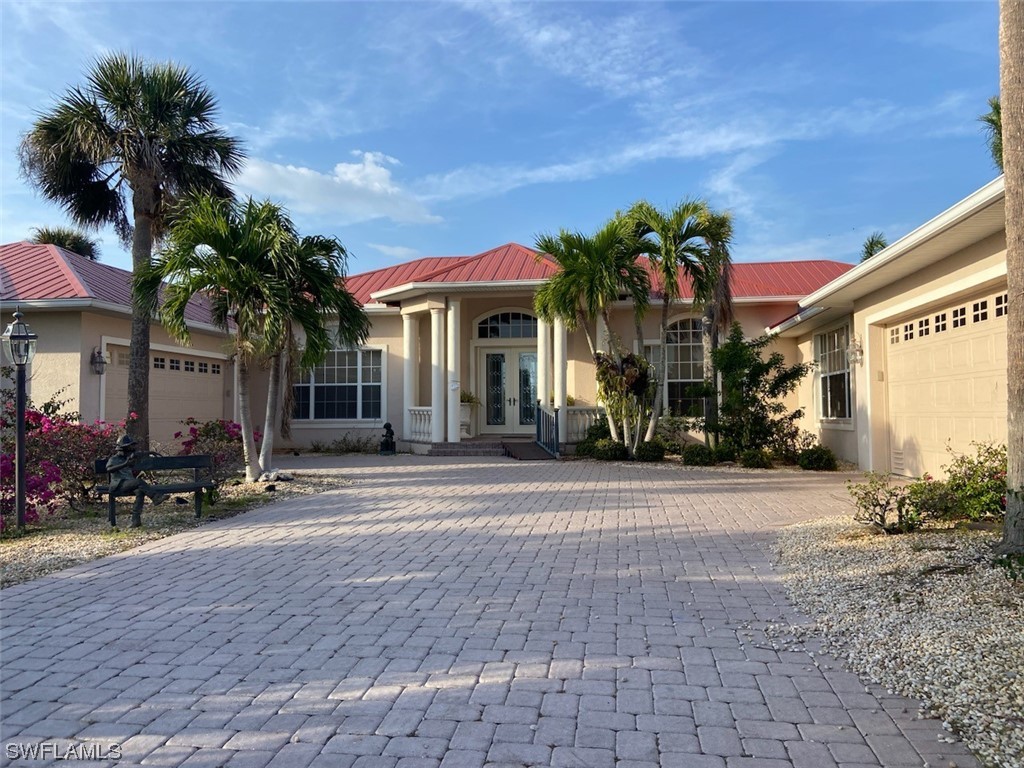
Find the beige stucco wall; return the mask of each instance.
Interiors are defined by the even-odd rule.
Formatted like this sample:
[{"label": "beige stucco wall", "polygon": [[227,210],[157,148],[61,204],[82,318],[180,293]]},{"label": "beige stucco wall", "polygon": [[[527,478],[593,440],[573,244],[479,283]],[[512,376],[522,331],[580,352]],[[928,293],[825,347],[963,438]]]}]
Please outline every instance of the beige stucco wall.
[{"label": "beige stucco wall", "polygon": [[[852,334],[861,338],[865,354],[863,363],[852,367],[853,417],[849,425],[826,425],[818,419],[813,376],[806,380],[800,391],[801,401],[811,405],[803,424],[804,428],[820,434],[823,443],[833,448],[841,458],[856,462],[862,469],[889,472],[889,417],[886,399],[886,348],[885,327],[985,290],[997,291],[1006,285],[1005,233],[998,233],[967,247],[912,275],[892,282],[854,302],[852,312],[845,317],[802,335],[798,340],[800,358],[813,360],[813,336],[843,323],[850,323]],[[939,467],[928,469],[938,473]]]},{"label": "beige stucco wall", "polygon": [[81,314],[77,312],[63,312],[24,310],[25,318],[32,331],[38,335],[36,355],[27,373],[28,379],[27,389],[29,397],[38,405],[54,396],[67,401],[67,410],[83,411],[83,417],[88,418],[89,401],[81,396],[80,386],[85,376],[92,375],[88,370],[88,359],[82,360],[81,323]]}]

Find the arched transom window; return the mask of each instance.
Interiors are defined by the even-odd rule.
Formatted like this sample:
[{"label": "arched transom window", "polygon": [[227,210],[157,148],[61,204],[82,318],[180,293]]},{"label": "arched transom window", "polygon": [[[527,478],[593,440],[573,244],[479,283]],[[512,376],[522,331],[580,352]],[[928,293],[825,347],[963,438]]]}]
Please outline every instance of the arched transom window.
[{"label": "arched transom window", "polygon": [[478,339],[506,339],[537,338],[537,321],[535,317],[521,312],[510,311],[496,313],[478,322]]}]

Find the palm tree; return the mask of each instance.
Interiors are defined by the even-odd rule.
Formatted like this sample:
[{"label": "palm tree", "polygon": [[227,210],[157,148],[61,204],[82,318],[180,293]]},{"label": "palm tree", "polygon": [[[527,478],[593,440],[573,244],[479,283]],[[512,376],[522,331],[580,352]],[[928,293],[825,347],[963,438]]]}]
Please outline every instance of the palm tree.
[{"label": "palm tree", "polygon": [[886,248],[889,244],[884,232],[876,231],[871,233],[862,245],[861,262],[866,261]]},{"label": "palm tree", "polygon": [[1018,308],[1008,315],[1007,338],[1007,389],[1008,441],[1007,504],[1003,536],[999,549],[1002,554],[1024,554],[1024,311],[1020,311],[1024,304],[1024,7],[1020,3],[1003,0],[1000,4],[1000,48],[1002,101],[1007,105],[1007,121],[1001,125],[1000,144],[1005,176],[1006,245],[1008,294],[1010,306]]},{"label": "palm tree", "polygon": [[40,227],[32,230],[31,242],[38,244],[50,244],[78,254],[90,260],[95,261],[99,260],[99,247],[97,241],[79,230],[67,227]]},{"label": "palm tree", "polygon": [[1001,173],[1004,169],[1003,156],[1003,138],[1001,116],[1001,105],[1000,96],[992,96],[988,101],[990,111],[977,118],[983,123],[986,134],[986,140],[994,163]]},{"label": "palm tree", "polygon": [[[208,190],[223,196],[231,194],[224,177],[238,171],[243,155],[238,142],[215,127],[216,100],[199,78],[188,69],[172,63],[149,63],[138,57],[117,53],[100,57],[88,72],[85,86],[71,88],[53,108],[40,116],[22,139],[19,152],[23,175],[47,198],[60,204],[77,224],[88,228],[112,224],[124,241],[131,243],[134,270],[140,272],[150,265],[154,240],[160,237],[174,202],[191,190]],[[129,428],[144,446],[149,437],[149,352],[150,318],[138,305],[133,309],[128,389],[128,411],[138,415]]]},{"label": "palm tree", "polygon": [[705,201],[697,199],[685,199],[668,212],[662,212],[646,201],[638,201],[630,210],[628,216],[633,223],[637,235],[641,238],[660,287],[662,301],[659,339],[662,357],[652,414],[644,439],[653,440],[661,412],[668,380],[667,341],[668,323],[671,307],[680,297],[680,279],[685,278],[694,286],[695,294],[710,297],[712,293],[710,276],[707,270],[708,262],[709,211]]},{"label": "palm tree", "polygon": [[[539,288],[535,296],[535,310],[540,317],[549,321],[557,317],[563,320],[568,330],[583,330],[594,362],[599,360],[600,351],[589,326],[600,316],[607,328],[611,329],[610,314],[612,305],[624,296],[633,298],[635,315],[641,318],[649,306],[650,282],[647,272],[636,260],[641,248],[633,233],[631,222],[624,217],[615,217],[591,236],[563,230],[557,235],[540,235],[535,242],[536,249],[556,262],[561,268]],[[618,440],[619,436],[615,420],[609,412],[609,425],[613,439]],[[619,342],[612,340],[612,353],[619,363],[622,357]]]},{"label": "palm tree", "polygon": [[[708,211],[704,216],[705,232],[704,236],[707,258],[703,272],[704,279],[694,283],[694,306],[703,307],[702,329],[703,371],[706,392],[714,392],[716,381],[713,354],[718,347],[721,334],[731,326],[733,318],[732,289],[732,263],[729,249],[733,234],[732,214]],[[717,404],[710,394],[704,399],[705,443],[710,446],[710,436],[715,433],[718,413]]]},{"label": "palm tree", "polygon": [[[215,324],[232,334],[238,374],[239,421],[241,425],[247,481],[253,482],[262,474],[254,439],[249,390],[250,366],[263,350],[278,348],[286,334],[292,308],[289,262],[296,236],[292,222],[278,205],[268,202],[236,202],[208,194],[192,197],[179,207],[167,234],[166,245],[154,263],[135,276],[135,288],[147,312],[156,306],[161,283],[166,281],[158,316],[169,334],[181,343],[189,344],[190,332],[184,315],[190,299],[200,294],[210,301]],[[317,338],[313,348],[322,346]]]},{"label": "palm tree", "polygon": [[[264,471],[271,469],[273,447],[279,415],[282,437],[289,437],[293,385],[299,370],[306,370],[322,363],[329,352],[337,346],[354,347],[364,342],[369,334],[370,324],[365,312],[343,283],[347,267],[347,251],[337,239],[318,236],[308,236],[295,240],[289,247],[285,263],[288,294],[285,311],[288,317],[285,332],[266,353],[270,359],[267,406],[259,462]],[[295,324],[303,330],[304,344],[300,354],[293,330]],[[284,368],[285,408],[281,410],[282,368]],[[331,317],[337,319],[337,332],[329,333],[328,324]]]}]

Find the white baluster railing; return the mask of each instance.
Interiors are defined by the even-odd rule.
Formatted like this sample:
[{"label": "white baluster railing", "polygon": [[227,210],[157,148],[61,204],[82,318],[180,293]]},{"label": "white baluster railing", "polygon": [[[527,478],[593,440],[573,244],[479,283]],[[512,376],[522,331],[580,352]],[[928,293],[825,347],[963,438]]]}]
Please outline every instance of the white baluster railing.
[{"label": "white baluster railing", "polygon": [[432,407],[414,407],[409,409],[411,425],[411,434],[406,438],[413,442],[431,442]]},{"label": "white baluster railing", "polygon": [[590,426],[599,420],[604,418],[604,409],[599,407],[569,406],[567,410],[567,428],[568,434],[563,438],[566,443],[575,444],[584,439]]}]

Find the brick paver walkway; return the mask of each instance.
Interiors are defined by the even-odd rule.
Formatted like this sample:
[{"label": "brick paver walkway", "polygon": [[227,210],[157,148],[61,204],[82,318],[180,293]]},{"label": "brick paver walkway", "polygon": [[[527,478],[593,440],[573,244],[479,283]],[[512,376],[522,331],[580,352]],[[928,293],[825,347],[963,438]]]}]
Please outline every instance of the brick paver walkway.
[{"label": "brick paver walkway", "polygon": [[847,508],[840,480],[822,475],[687,471],[677,467],[399,457],[333,459],[355,483],[342,491],[286,502],[3,591],[2,722],[4,744],[120,744],[125,765],[375,768],[456,768],[546,766],[574,768],[821,768],[867,766],[975,765],[962,746],[939,743],[937,723],[915,720],[915,704],[866,686],[826,657],[772,650],[760,629],[767,622],[798,619],[784,598],[764,547],[774,526]]}]

